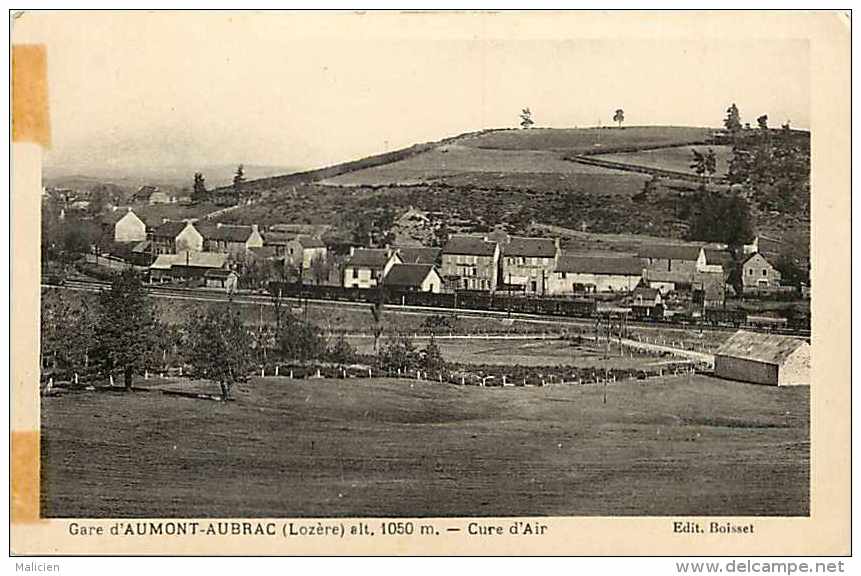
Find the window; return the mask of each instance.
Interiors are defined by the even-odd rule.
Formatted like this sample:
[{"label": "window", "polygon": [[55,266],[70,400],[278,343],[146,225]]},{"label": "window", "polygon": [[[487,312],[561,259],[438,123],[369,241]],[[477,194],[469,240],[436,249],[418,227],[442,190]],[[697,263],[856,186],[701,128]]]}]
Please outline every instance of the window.
[{"label": "window", "polygon": [[749,275],[753,275],[753,269],[748,269],[748,273]]},{"label": "window", "polygon": [[359,276],[357,268],[352,268],[352,278],[354,279],[358,279]]},{"label": "window", "polygon": [[762,275],[763,277],[767,276],[767,271],[766,269],[762,269]]}]

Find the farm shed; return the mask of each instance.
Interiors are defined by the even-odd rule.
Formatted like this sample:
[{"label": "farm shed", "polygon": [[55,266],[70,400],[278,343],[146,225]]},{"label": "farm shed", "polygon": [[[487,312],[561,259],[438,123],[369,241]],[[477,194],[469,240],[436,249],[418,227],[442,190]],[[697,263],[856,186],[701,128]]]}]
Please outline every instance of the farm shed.
[{"label": "farm shed", "polygon": [[782,335],[757,333],[740,330],[728,339],[715,353],[715,375],[722,378],[762,384],[782,386],[810,384],[810,344],[800,339]]}]

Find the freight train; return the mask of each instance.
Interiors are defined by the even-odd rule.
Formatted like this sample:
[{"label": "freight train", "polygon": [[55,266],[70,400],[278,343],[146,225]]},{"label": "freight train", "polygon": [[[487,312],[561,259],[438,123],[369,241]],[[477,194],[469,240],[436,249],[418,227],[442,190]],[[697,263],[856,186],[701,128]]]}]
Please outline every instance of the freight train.
[{"label": "freight train", "polygon": [[[381,301],[386,304],[448,309],[477,310],[522,314],[590,319],[599,317],[605,313],[600,299],[593,296],[566,298],[514,296],[483,291],[460,291],[448,293],[434,293],[383,287],[373,289],[332,286],[319,286],[274,282],[269,285],[270,294],[280,293],[282,297],[292,298],[376,303]],[[694,313],[687,311],[668,317],[640,317],[632,312],[631,319],[649,323],[695,325],[730,328],[747,328],[779,332],[809,333],[809,318],[791,323],[785,318],[752,315],[742,310],[707,308],[703,312]]]}]

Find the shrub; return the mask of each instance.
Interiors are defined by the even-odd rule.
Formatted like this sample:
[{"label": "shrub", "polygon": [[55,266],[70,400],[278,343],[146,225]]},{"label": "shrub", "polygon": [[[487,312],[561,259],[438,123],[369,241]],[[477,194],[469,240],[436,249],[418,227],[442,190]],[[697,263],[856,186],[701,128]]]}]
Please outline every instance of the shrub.
[{"label": "shrub", "polygon": [[378,356],[378,363],[381,369],[388,372],[394,372],[399,370],[403,372],[416,368],[420,359],[411,339],[407,336],[401,335],[392,340],[387,341],[381,349]]}]

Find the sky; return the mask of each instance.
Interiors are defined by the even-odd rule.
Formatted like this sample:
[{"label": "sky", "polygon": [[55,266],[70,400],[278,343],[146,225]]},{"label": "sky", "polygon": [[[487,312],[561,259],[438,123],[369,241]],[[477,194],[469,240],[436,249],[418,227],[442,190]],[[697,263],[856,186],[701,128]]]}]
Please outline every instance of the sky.
[{"label": "sky", "polygon": [[745,122],[767,113],[773,126],[789,120],[795,128],[810,128],[810,44],[785,26],[781,37],[763,38],[761,30],[728,38],[713,33],[724,21],[709,21],[707,28],[646,15],[623,19],[598,15],[508,14],[399,14],[121,13],[28,13],[17,20],[14,31],[15,42],[45,42],[48,52],[52,147],[45,157],[46,165],[86,169],[95,166],[186,166],[242,163],[311,168],[483,128],[517,127],[519,109],[529,106],[538,127],[608,126],[616,108],[624,108],[627,125],[674,125],[719,126],[729,104],[736,102]]}]

